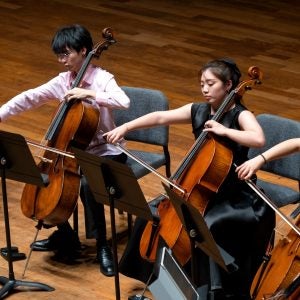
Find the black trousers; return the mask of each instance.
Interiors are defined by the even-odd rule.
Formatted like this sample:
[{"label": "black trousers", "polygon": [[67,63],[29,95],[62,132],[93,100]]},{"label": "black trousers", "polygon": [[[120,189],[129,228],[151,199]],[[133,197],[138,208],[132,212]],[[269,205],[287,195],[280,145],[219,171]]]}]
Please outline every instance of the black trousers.
[{"label": "black trousers", "polygon": [[[104,206],[102,203],[96,202],[94,196],[89,187],[87,179],[83,174],[81,179],[80,196],[82,202],[84,207],[85,223],[86,234],[86,238],[95,238],[100,245],[106,243],[106,224]],[[115,155],[105,156],[105,157],[121,163],[126,163],[127,158],[126,154],[122,153],[119,155]],[[64,223],[57,226],[61,230],[68,231],[72,229],[68,221]]]}]

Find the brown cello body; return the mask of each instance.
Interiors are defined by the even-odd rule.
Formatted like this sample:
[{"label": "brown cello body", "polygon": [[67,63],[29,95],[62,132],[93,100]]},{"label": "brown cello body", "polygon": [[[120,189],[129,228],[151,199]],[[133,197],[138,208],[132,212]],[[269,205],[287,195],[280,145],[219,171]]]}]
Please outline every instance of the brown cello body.
[{"label": "brown cello body", "polygon": [[[202,132],[171,179],[174,182],[184,190],[184,194],[179,195],[198,209],[203,215],[209,203],[226,178],[230,170],[233,157],[231,150],[225,145],[219,141],[214,137]],[[165,198],[158,206],[159,221],[156,225],[155,222],[148,222],[142,236],[140,243],[140,253],[143,258],[151,262],[155,261],[159,237],[160,235],[170,248],[179,262],[183,265],[190,259],[191,254],[190,239],[183,227],[180,220],[168,198]],[[250,67],[248,73],[251,78],[249,81],[242,82],[236,90],[232,91],[224,101],[212,119],[216,121],[221,121],[222,116],[233,103],[236,97],[241,97],[245,90],[251,89],[252,84],[259,83],[262,75],[260,71],[257,67]]]},{"label": "brown cello body", "polygon": [[[230,169],[232,161],[232,152],[225,146],[213,138],[209,138],[198,153],[189,170],[180,179],[180,185],[186,190],[186,200],[198,209],[203,214],[212,196],[220,187],[227,175]],[[158,205],[158,214],[160,218],[159,226],[158,230],[160,235],[171,249],[178,260],[183,265],[189,260],[191,253],[189,238],[173,206],[167,197]],[[158,237],[152,244],[149,252],[149,241],[153,224],[149,222],[146,227],[143,234],[140,245],[140,252],[143,257],[150,261],[155,261],[155,257],[158,244]]]},{"label": "brown cello body", "polygon": [[[46,150],[43,156],[42,162],[38,165],[41,173],[48,175],[49,183],[47,187],[37,187],[29,184],[25,185],[22,195],[21,202],[21,208],[24,215],[35,220],[41,221],[43,225],[54,226],[64,222],[69,218],[76,206],[79,192],[80,182],[79,166],[74,158]],[[46,146],[59,150],[65,153],[70,151],[71,147],[74,146],[84,150],[90,143],[97,129],[99,120],[99,110],[94,107],[86,101],[71,100],[73,101],[62,101],[49,127],[45,138],[48,144]],[[71,88],[80,86],[80,84],[92,58],[94,57],[98,58],[102,51],[107,49],[109,45],[113,44],[116,42],[113,38],[112,32],[110,28],[106,28],[101,32],[105,40],[95,46],[93,50],[89,52],[81,67]]]},{"label": "brown cello body", "polygon": [[[44,156],[49,162],[42,161],[39,165],[41,173],[47,174],[49,178],[49,183],[47,187],[39,187],[28,184],[24,187],[21,200],[21,208],[24,215],[35,220],[42,220],[45,225],[53,225],[62,223],[68,219],[76,206],[80,183],[80,178],[78,165],[75,159],[49,151],[45,151]],[[97,127],[100,113],[88,104],[83,102],[77,102],[72,105],[65,118],[60,130],[59,134],[54,143],[50,142],[47,146],[68,152],[71,145],[76,145],[78,148],[85,149],[91,140]]]},{"label": "brown cello body", "polygon": [[[251,294],[254,300],[269,299],[280,299],[299,300],[300,298],[300,237],[292,228],[287,236],[278,241],[278,242],[272,251],[270,259],[267,263],[266,269],[262,265],[258,271],[252,283]],[[295,225],[299,226],[300,222],[300,218]]]}]

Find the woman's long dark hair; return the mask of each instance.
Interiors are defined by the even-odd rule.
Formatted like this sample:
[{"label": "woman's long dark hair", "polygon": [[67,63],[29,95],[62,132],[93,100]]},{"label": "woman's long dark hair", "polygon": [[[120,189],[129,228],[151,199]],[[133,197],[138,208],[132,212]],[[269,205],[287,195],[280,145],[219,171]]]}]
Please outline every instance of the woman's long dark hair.
[{"label": "woman's long dark hair", "polygon": [[217,59],[209,62],[204,65],[200,70],[198,76],[200,80],[201,76],[205,70],[210,69],[211,72],[219,79],[225,84],[230,80],[232,81],[232,85],[231,90],[235,88],[236,88],[240,81],[241,73],[235,62],[232,59],[228,58],[220,58],[222,59]]}]

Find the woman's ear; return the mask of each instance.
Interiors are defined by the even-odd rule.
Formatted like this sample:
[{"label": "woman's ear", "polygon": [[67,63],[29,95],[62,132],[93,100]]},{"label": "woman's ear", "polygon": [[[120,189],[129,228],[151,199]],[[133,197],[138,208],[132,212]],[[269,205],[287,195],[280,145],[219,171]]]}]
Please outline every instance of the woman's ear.
[{"label": "woman's ear", "polygon": [[229,94],[230,89],[231,91],[232,85],[232,80],[228,80],[226,84],[226,90]]}]

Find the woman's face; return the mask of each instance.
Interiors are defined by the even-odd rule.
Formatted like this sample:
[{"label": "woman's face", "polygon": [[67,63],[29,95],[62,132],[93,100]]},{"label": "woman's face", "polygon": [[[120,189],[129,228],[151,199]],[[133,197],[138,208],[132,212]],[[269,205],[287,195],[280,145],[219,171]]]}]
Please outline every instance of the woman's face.
[{"label": "woman's face", "polygon": [[65,66],[65,68],[69,71],[73,72],[78,73],[85,59],[86,55],[86,49],[84,48],[82,49],[78,52],[73,49],[66,47],[66,52],[59,54],[57,54],[58,61]]},{"label": "woman's face", "polygon": [[216,109],[220,106],[231,87],[232,84],[230,80],[225,84],[210,71],[210,69],[207,69],[202,73],[200,82],[201,88],[202,93],[208,103],[211,104],[214,109]]}]

